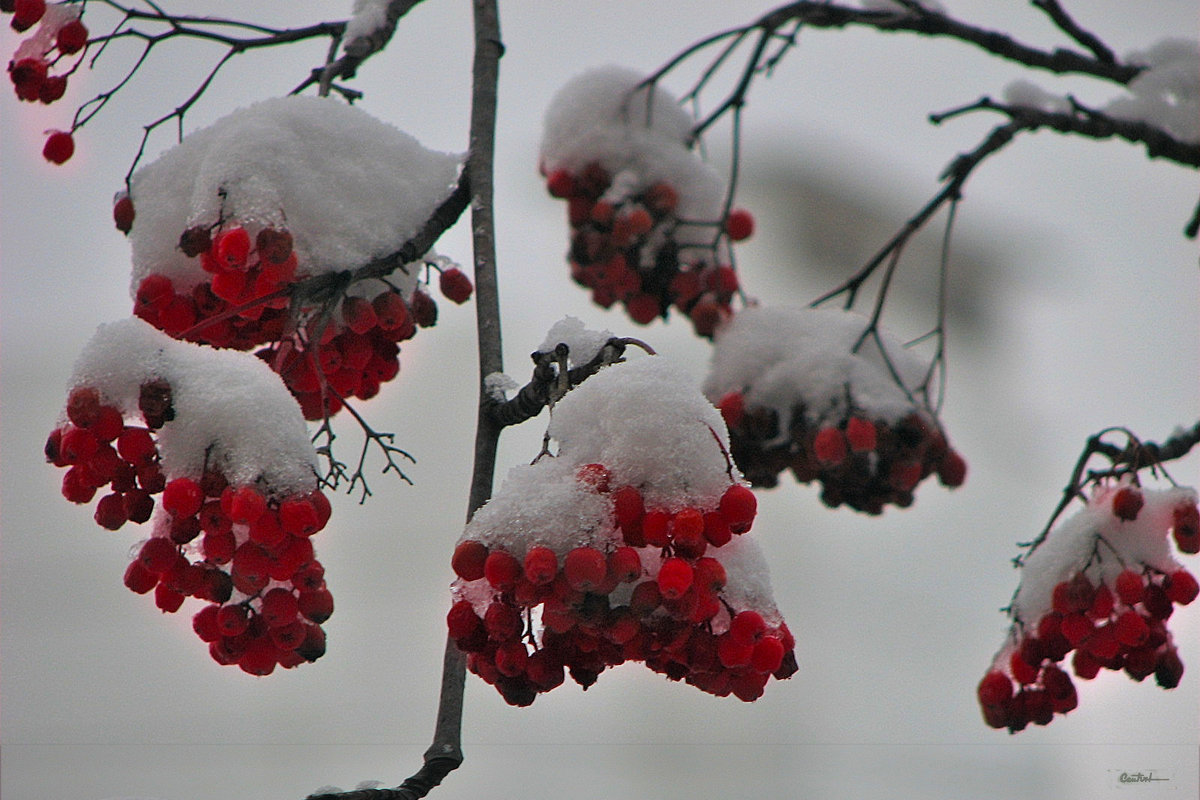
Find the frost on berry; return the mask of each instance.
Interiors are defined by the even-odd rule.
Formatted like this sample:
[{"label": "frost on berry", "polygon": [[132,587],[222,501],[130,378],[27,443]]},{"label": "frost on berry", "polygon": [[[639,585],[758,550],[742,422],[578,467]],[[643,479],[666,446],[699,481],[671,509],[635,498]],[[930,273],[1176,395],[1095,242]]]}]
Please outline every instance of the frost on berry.
[{"label": "frost on berry", "polygon": [[658,86],[641,87],[643,76],[623,68],[609,67],[590,71],[570,80],[553,99],[545,119],[540,163],[551,196],[566,200],[571,239],[568,257],[573,280],[591,291],[593,300],[605,309],[619,302],[634,322],[645,325],[675,310],[689,318],[697,334],[710,339],[721,322],[730,316],[739,281],[731,265],[730,242],[748,237],[753,223],[744,211],[735,211],[724,220],[726,194],[721,177],[692,150],[692,117]]},{"label": "frost on berry", "polygon": [[756,307],[743,310],[718,333],[704,392],[720,408],[729,426],[732,458],[753,486],[774,487],[780,473],[788,469],[800,483],[819,482],[823,502],[832,507],[843,505],[877,515],[888,505],[905,507],[913,503],[916,486],[933,473],[948,487],[960,486],[966,478],[966,462],[949,444],[933,413],[912,399],[928,373],[928,364],[887,333],[863,338],[870,320],[854,313],[828,310]]},{"label": "frost on berry", "polygon": [[[769,677],[787,678],[795,671],[794,644],[773,601],[766,566],[748,531],[755,517],[755,500],[727,459],[720,415],[685,378],[655,357],[605,367],[557,403],[550,433],[558,452],[511,470],[491,500],[474,514],[452,555],[454,602],[446,621],[452,637],[467,657],[469,670],[495,686],[508,703],[524,706],[570,677],[586,689],[607,669],[630,660],[719,696],[731,694],[749,702],[761,695]],[[719,656],[720,641],[738,612],[752,614],[761,625],[745,638],[745,659],[723,662]],[[565,324],[549,338],[570,340],[585,360],[591,357],[590,336]],[[708,536],[714,525],[724,530],[724,538]]]},{"label": "frost on berry", "polygon": [[129,524],[150,523],[149,536],[136,546],[123,583],[133,592],[151,595],[162,612],[175,613],[191,599],[209,604],[194,619],[194,629],[217,661],[259,676],[313,660],[324,652],[324,632],[319,627],[333,612],[333,601],[310,539],[329,522],[330,504],[317,488],[315,455],[298,404],[267,365],[248,354],[213,349],[174,340],[137,319],[102,326],[77,361],[64,413],[46,444],[47,460],[64,469],[63,494],[70,502],[87,503],[99,494],[93,518],[99,526],[115,531]]},{"label": "frost on berry", "polygon": [[1188,605],[1200,592],[1194,576],[1175,560],[1169,540],[1176,512],[1181,507],[1196,508],[1197,496],[1193,489],[1174,487],[1162,490],[1136,488],[1127,482],[1098,482],[1082,509],[1057,524],[1021,558],[1021,581],[1008,612],[1013,620],[1007,639],[976,692],[986,724],[1017,733],[1031,723],[1045,726],[1058,714],[1067,714],[1079,704],[1073,679],[1093,680],[1102,669],[1122,671],[1139,683],[1152,675],[1163,689],[1176,686],[1184,668],[1167,623],[1175,605]]}]

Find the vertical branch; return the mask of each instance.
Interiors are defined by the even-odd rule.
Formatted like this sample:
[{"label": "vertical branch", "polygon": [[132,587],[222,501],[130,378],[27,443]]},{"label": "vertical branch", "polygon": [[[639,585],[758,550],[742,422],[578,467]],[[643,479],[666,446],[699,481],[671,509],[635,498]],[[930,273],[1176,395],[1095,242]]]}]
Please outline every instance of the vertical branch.
[{"label": "vertical branch", "polygon": [[[467,513],[468,520],[491,496],[500,427],[487,414],[484,380],[491,373],[502,371],[501,328],[497,285],[493,204],[493,161],[499,60],[503,52],[496,0],[474,0],[475,47],[469,153],[466,169],[471,198],[479,367],[479,400],[474,459]],[[425,764],[417,774],[405,781],[401,788],[410,790],[415,797],[422,797],[462,762],[461,728],[465,679],[465,655],[447,637],[443,666],[443,675],[434,740],[424,756]]]},{"label": "vertical branch", "polygon": [[[491,417],[483,380],[487,375],[502,371],[501,331],[496,272],[493,191],[494,142],[499,61],[503,53],[496,0],[474,0],[475,46],[469,152],[465,175],[471,197],[480,386],[474,460],[467,513],[468,520],[491,496],[498,440],[502,426]],[[433,742],[424,754],[423,768],[394,789],[364,789],[324,796],[341,800],[413,800],[424,797],[462,763],[461,728],[466,669],[464,655],[448,637],[444,653],[442,680]]]}]

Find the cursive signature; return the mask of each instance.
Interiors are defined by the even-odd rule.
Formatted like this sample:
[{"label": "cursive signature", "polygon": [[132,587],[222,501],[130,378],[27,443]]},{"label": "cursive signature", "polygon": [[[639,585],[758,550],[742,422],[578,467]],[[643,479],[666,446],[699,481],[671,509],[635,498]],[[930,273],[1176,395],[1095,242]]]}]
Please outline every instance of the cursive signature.
[{"label": "cursive signature", "polygon": [[1168,781],[1170,778],[1154,777],[1153,772],[1147,773],[1138,772],[1132,773],[1122,772],[1118,779],[1120,783],[1137,783],[1161,781]]}]

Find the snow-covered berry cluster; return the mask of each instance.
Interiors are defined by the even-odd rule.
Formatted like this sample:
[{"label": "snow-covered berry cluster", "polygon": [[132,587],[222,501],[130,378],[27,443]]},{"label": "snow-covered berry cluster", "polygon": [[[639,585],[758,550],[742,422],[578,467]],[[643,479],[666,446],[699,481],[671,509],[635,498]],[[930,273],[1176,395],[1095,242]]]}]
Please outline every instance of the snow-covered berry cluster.
[{"label": "snow-covered berry cluster", "polygon": [[587,689],[606,668],[631,660],[720,697],[732,694],[748,702],[760,696],[770,677],[787,678],[795,671],[794,641],[772,600],[765,561],[748,532],[756,514],[756,501],[728,459],[719,415],[685,380],[655,357],[604,368],[556,404],[549,434],[560,443],[557,454],[511,470],[499,492],[469,522],[453,554],[454,602],[446,620],[452,637],[468,657],[468,667],[515,705],[525,705],[564,682],[566,673]]},{"label": "snow-covered berry cluster", "polygon": [[987,725],[1019,732],[1030,723],[1044,725],[1077,707],[1079,695],[1063,663],[1071,655],[1071,670],[1078,679],[1091,680],[1103,669],[1122,671],[1138,682],[1153,674],[1159,686],[1169,689],[1178,686],[1184,667],[1166,624],[1176,605],[1189,605],[1200,592],[1196,578],[1171,556],[1168,533],[1183,552],[1195,552],[1200,546],[1200,515],[1195,491],[1188,489],[1147,490],[1124,482],[1099,486],[1083,509],[1051,531],[1023,562],[1022,581],[1010,609],[1014,622],[1007,641],[978,687],[977,696]]},{"label": "snow-covered berry cluster", "polygon": [[698,335],[711,338],[719,322],[732,314],[731,304],[740,287],[729,255],[731,242],[750,237],[754,220],[746,210],[727,211],[721,178],[691,149],[691,119],[670,96],[655,86],[643,86],[642,76],[628,70],[612,67],[590,71],[572,80],[559,91],[547,112],[540,164],[550,195],[567,200],[571,239],[568,256],[573,280],[591,290],[594,302],[605,308],[621,302],[632,320],[642,325],[667,315],[672,307],[689,317]]},{"label": "snow-covered berry cluster", "polygon": [[[437,305],[420,278],[436,271],[442,295],[460,304],[473,292],[470,280],[459,268],[434,257],[397,267],[387,275],[350,284],[339,277],[397,250],[417,229],[453,184],[458,159],[426,150],[408,136],[342,104],[311,98],[288,98],[257,104],[191,135],[157,161],[133,174],[130,193],[118,196],[113,212],[118,228],[130,233],[133,249],[135,314],[171,335],[222,347],[253,349],[283,377],[310,421],[337,412],[350,397],[370,398],[399,372],[399,344],[437,321]],[[307,293],[298,291],[300,282],[324,276],[329,280]],[[377,170],[374,163],[408,164],[408,170]],[[363,174],[380,175],[378,187],[360,180]]]},{"label": "snow-covered berry cluster", "polygon": [[207,603],[194,617],[194,628],[216,661],[258,675],[317,659],[326,649],[322,624],[334,610],[311,540],[330,520],[331,506],[317,486],[312,448],[296,403],[266,366],[252,356],[175,341],[135,319],[102,327],[77,363],[63,418],[49,436],[45,450],[48,461],[66,469],[61,492],[70,501],[85,505],[102,491],[93,516],[98,525],[115,532],[126,524],[152,522],[152,535],[138,546],[124,577],[126,587],[140,594],[153,592],[156,605],[164,612],[176,612],[190,596]]},{"label": "snow-covered berry cluster", "polygon": [[776,486],[779,472],[789,469],[800,483],[820,482],[823,502],[832,507],[843,505],[875,515],[888,505],[905,507],[913,503],[915,486],[934,473],[945,486],[957,487],[965,480],[966,462],[950,445],[933,415],[913,399],[913,389],[925,379],[929,367],[888,336],[862,338],[869,324],[865,318],[849,312],[751,307],[740,312],[718,333],[704,392],[719,407],[730,432],[732,457],[753,486]]},{"label": "snow-covered berry cluster", "polygon": [[[90,33],[81,20],[82,6],[63,3],[48,4],[43,0],[15,0],[0,7],[0,13],[11,13],[10,25],[16,32],[24,32],[37,26],[36,30],[18,46],[10,60],[7,69],[17,97],[21,101],[51,104],[65,95],[69,75],[75,65],[55,74],[51,73],[65,57],[83,53],[88,43]],[[72,131],[55,130],[48,132],[42,155],[51,163],[62,164],[73,155],[75,147]]]}]

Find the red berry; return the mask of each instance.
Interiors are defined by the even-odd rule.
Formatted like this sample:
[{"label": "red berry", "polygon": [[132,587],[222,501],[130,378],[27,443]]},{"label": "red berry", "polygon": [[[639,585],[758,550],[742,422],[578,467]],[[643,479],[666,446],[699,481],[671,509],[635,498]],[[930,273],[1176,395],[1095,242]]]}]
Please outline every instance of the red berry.
[{"label": "red berry", "polygon": [[536,585],[546,585],[553,581],[558,571],[557,557],[553,550],[542,546],[534,546],[527,551],[524,561],[524,574],[529,581]]},{"label": "red berry", "polygon": [[413,291],[410,301],[410,308],[415,323],[422,328],[433,327],[437,322],[437,305],[431,296],[418,288]]},{"label": "red berry", "polygon": [[38,89],[38,100],[44,104],[50,104],[60,99],[64,96],[68,83],[68,79],[66,75],[56,75],[54,76],[47,76]]},{"label": "red berry", "polygon": [[669,542],[668,528],[671,518],[669,513],[659,510],[653,510],[645,513],[642,519],[642,537],[647,545],[655,547],[665,547]]},{"label": "red berry", "polygon": [[1119,615],[1115,621],[1115,634],[1119,643],[1132,647],[1136,647],[1146,642],[1149,635],[1149,628],[1145,620],[1137,611],[1130,609]]},{"label": "red berry", "polygon": [[144,594],[154,589],[158,582],[158,575],[145,568],[139,558],[131,561],[124,574],[124,584],[132,591],[139,594]]},{"label": "red berry", "polygon": [[623,486],[612,493],[614,515],[617,523],[628,542],[631,535],[641,536],[642,520],[645,514],[644,502],[640,491],[632,486]]},{"label": "red berry", "polygon": [[813,441],[813,453],[819,461],[828,466],[835,466],[841,464],[847,457],[847,445],[846,438],[838,428],[831,426],[827,426],[818,431]]},{"label": "red berry", "polygon": [[239,225],[226,229],[217,236],[214,243],[218,262],[224,270],[245,270],[248,265],[249,254],[252,248],[252,242],[248,232]]},{"label": "red berry", "polygon": [[52,131],[48,137],[43,148],[43,156],[50,162],[61,165],[71,158],[75,149],[75,145],[71,132],[61,131]]},{"label": "red berry", "polygon": [[137,559],[146,570],[156,575],[163,575],[175,564],[179,557],[178,547],[167,538],[163,536],[156,536],[147,540],[139,551]]},{"label": "red berry", "polygon": [[747,643],[737,640],[728,634],[718,637],[717,644],[717,655],[721,664],[727,668],[732,669],[745,666],[750,663],[754,650],[754,642]]},{"label": "red berry", "polygon": [[850,445],[850,449],[857,453],[866,453],[874,450],[878,442],[878,436],[874,423],[861,417],[852,417],[846,421],[846,440]]},{"label": "red berry", "polygon": [[114,199],[113,212],[113,217],[116,228],[123,233],[127,233],[131,230],[135,217],[135,212],[133,203],[131,198],[126,192],[122,192]]},{"label": "red berry", "polygon": [[744,396],[741,392],[733,391],[723,396],[718,402],[717,407],[720,411],[725,422],[729,428],[735,428],[741,425],[745,409]]},{"label": "red berry", "polygon": [[519,561],[511,554],[503,551],[492,551],[486,558],[484,565],[484,576],[493,587],[503,590],[514,587],[522,572],[522,567]]},{"label": "red berry", "polygon": [[751,645],[760,638],[766,629],[766,622],[758,612],[751,610],[744,610],[735,615],[731,620],[728,634],[730,638],[739,643]]},{"label": "red berry", "polygon": [[727,582],[727,573],[721,562],[714,558],[708,557],[702,557],[697,560],[693,567],[693,584],[702,591],[714,594],[724,588]]},{"label": "red berry", "polygon": [[47,79],[48,63],[40,58],[23,58],[9,65],[10,78],[14,85],[18,98],[22,100],[31,102],[39,99],[42,86]]},{"label": "red berry", "polygon": [[475,633],[481,627],[481,620],[475,612],[473,606],[470,601],[463,599],[454,603],[447,615],[447,627],[450,637],[456,640],[465,639]]},{"label": "red berry", "polygon": [[1200,585],[1192,574],[1185,569],[1181,569],[1169,574],[1165,587],[1167,597],[1174,603],[1180,605],[1189,605],[1200,593]]},{"label": "red berry", "polygon": [[744,209],[733,209],[725,220],[725,229],[731,240],[740,241],[750,237],[754,230],[754,220],[752,215]]},{"label": "red berry", "polygon": [[45,0],[15,0],[12,4],[13,18],[10,26],[17,32],[22,32],[28,29],[42,19],[46,9]]},{"label": "red berry", "polygon": [[257,521],[260,516],[266,511],[267,503],[265,497],[252,486],[247,485],[238,488],[230,487],[223,492],[221,497],[222,509],[233,523],[249,525]]},{"label": "red berry", "polygon": [[694,542],[702,539],[704,531],[704,522],[702,513],[696,508],[684,508],[673,515],[669,528],[669,536],[673,541],[685,543]]},{"label": "red berry", "polygon": [[1173,526],[1172,533],[1176,543],[1181,552],[1191,554],[1200,553],[1200,508],[1191,502],[1175,507],[1173,514]]},{"label": "red berry", "polygon": [[471,296],[473,289],[472,282],[462,270],[456,267],[452,267],[441,272],[439,276],[439,288],[443,295],[448,299],[457,304],[465,303]]},{"label": "red berry", "polygon": [[99,393],[96,389],[86,386],[78,386],[71,390],[67,401],[66,412],[70,421],[80,428],[89,428],[97,422],[100,416],[101,402]]},{"label": "red berry", "polygon": [[457,545],[451,560],[451,565],[454,572],[464,581],[473,581],[485,577],[485,562],[489,554],[487,546],[478,541],[466,540]]},{"label": "red berry", "polygon": [[348,296],[343,301],[341,311],[343,321],[350,330],[358,334],[365,334],[378,325],[378,318],[372,303],[364,298],[356,296]]},{"label": "red berry", "polygon": [[754,645],[749,667],[760,673],[773,673],[781,666],[785,651],[784,646],[777,636],[766,635]]},{"label": "red berry", "polygon": [[607,572],[619,583],[631,583],[641,577],[642,569],[640,557],[636,548],[629,546],[620,546],[608,555]]},{"label": "red berry", "polygon": [[525,626],[520,612],[514,605],[498,600],[490,603],[483,617],[484,625],[490,638],[496,641],[516,640],[520,636]]},{"label": "red berry", "polygon": [[97,524],[109,530],[118,530],[128,519],[124,502],[121,495],[113,493],[104,496],[98,502],[94,514],[94,518]]},{"label": "red berry", "polygon": [[757,499],[750,487],[740,484],[733,484],[722,495],[719,505],[719,510],[728,523],[731,531],[735,533],[743,533],[751,528],[757,509]]},{"label": "red berry", "polygon": [[945,486],[952,488],[962,485],[965,480],[967,469],[966,461],[957,451],[949,450],[942,459],[937,469],[939,480]]},{"label": "red berry", "polygon": [[980,704],[984,706],[1001,706],[1008,702],[1013,697],[1013,688],[1011,679],[1000,670],[991,670],[983,678],[977,688],[977,693]]},{"label": "red berry", "polygon": [[408,308],[400,294],[390,291],[378,294],[373,300],[372,304],[375,312],[379,327],[386,331],[393,331],[403,328],[409,321],[409,315]]},{"label": "red berry", "polygon": [[696,334],[701,337],[712,338],[717,328],[730,312],[728,306],[723,306],[710,299],[702,299],[691,308],[688,314]]},{"label": "red berry", "polygon": [[594,548],[585,546],[576,548],[567,553],[563,565],[563,573],[568,586],[575,591],[591,591],[601,586],[604,582],[607,572],[607,560],[604,553]]},{"label": "red berry", "polygon": [[1113,495],[1112,506],[1113,514],[1120,519],[1127,521],[1132,521],[1136,519],[1144,503],[1144,499],[1140,489],[1126,486],[1120,489]]},{"label": "red berry", "polygon": [[164,613],[173,613],[181,607],[185,598],[184,594],[173,589],[165,582],[160,582],[155,589],[155,602],[157,607]]},{"label": "red berry", "polygon": [[87,44],[89,34],[87,27],[77,18],[68,22],[59,29],[56,39],[57,46],[60,52],[68,55],[77,52]]},{"label": "red berry", "polygon": [[663,561],[658,574],[657,581],[660,591],[665,599],[672,600],[682,597],[692,585],[694,577],[693,567],[681,557],[670,557]]},{"label": "red berry", "polygon": [[202,641],[211,643],[219,640],[223,635],[218,623],[218,618],[221,606],[211,602],[193,616],[193,629]]},{"label": "red berry", "polygon": [[644,293],[637,293],[625,301],[626,309],[631,319],[638,324],[647,325],[659,316],[661,311],[658,299],[652,295]]},{"label": "red berry", "polygon": [[255,249],[259,252],[260,262],[264,261],[277,265],[286,263],[293,253],[293,238],[291,233],[287,230],[268,227],[260,230],[255,239]]},{"label": "red berry", "polygon": [[733,533],[726,517],[718,510],[704,513],[704,536],[708,543],[715,547],[722,547],[732,539]]},{"label": "red berry", "polygon": [[332,615],[334,608],[333,596],[328,589],[322,588],[300,591],[297,597],[298,610],[301,615],[312,622],[319,624],[323,623]]},{"label": "red berry", "polygon": [[163,492],[162,505],[173,517],[190,517],[198,513],[204,501],[204,494],[199,484],[191,478],[181,477],[168,482]]},{"label": "red berry", "polygon": [[1118,595],[1122,602],[1130,606],[1140,602],[1143,596],[1145,585],[1142,575],[1132,570],[1122,570],[1115,580],[1114,585]]},{"label": "red berry", "polygon": [[558,198],[565,199],[570,197],[576,192],[575,180],[571,173],[566,170],[559,169],[552,172],[547,178],[547,189],[551,196]]},{"label": "red berry", "polygon": [[666,214],[674,211],[678,203],[678,194],[673,187],[665,183],[658,183],[651,186],[646,192],[644,202],[651,211],[657,214]]},{"label": "red berry", "polygon": [[260,613],[269,628],[274,628],[289,624],[295,620],[299,610],[296,597],[291,590],[281,587],[277,587],[270,590],[262,597]]},{"label": "red berry", "polygon": [[321,529],[318,513],[309,499],[302,497],[300,498],[291,498],[280,503],[278,512],[280,524],[283,530],[294,536],[311,536]]}]

